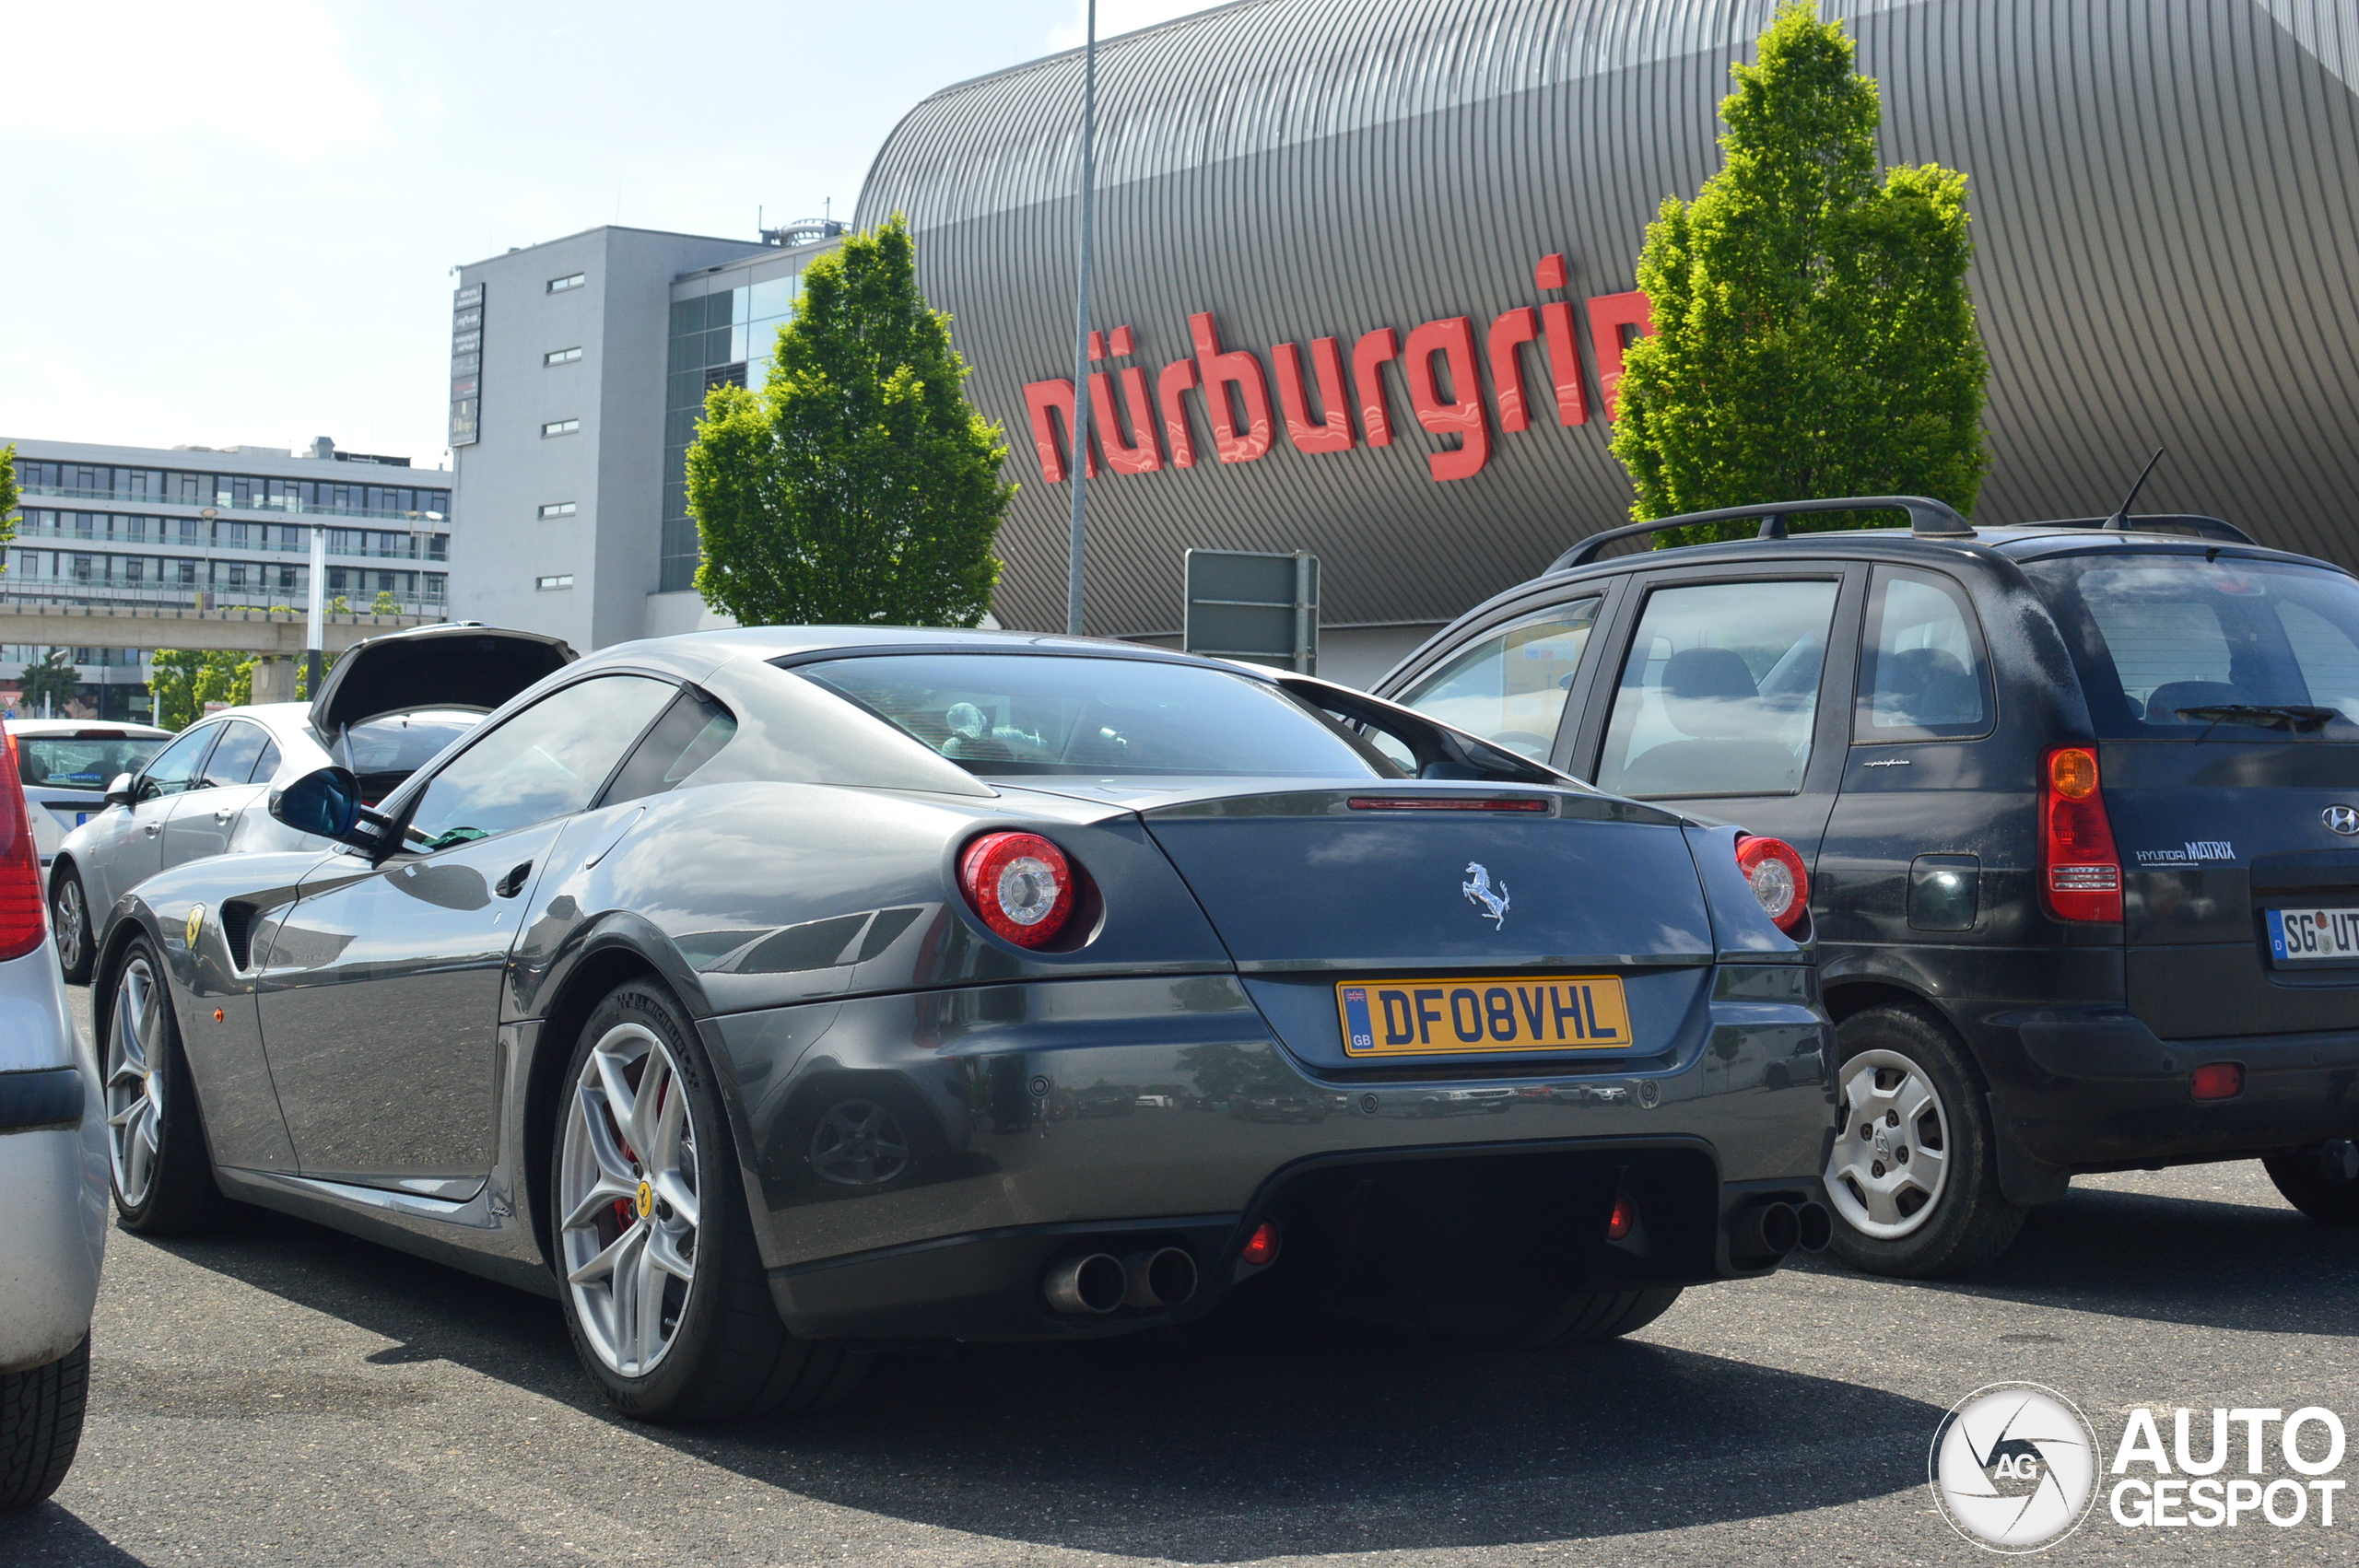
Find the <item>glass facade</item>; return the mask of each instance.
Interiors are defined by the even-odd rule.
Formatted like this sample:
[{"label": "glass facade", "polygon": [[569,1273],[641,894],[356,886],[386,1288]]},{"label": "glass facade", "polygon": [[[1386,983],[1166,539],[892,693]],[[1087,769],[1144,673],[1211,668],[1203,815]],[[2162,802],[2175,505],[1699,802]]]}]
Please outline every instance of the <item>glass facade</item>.
[{"label": "glass facade", "polygon": [[[659,592],[690,590],[700,556],[697,528],[687,505],[684,454],[693,440],[708,389],[720,384],[760,386],[768,373],[779,329],[792,318],[803,285],[799,271],[674,299],[671,306],[663,462],[663,520]],[[726,275],[734,279],[747,279],[746,271]]]},{"label": "glass facade", "polygon": [[341,474],[334,479],[319,481],[54,462],[19,457],[17,471],[21,495],[276,511],[437,521],[449,518],[451,491],[353,479]]}]

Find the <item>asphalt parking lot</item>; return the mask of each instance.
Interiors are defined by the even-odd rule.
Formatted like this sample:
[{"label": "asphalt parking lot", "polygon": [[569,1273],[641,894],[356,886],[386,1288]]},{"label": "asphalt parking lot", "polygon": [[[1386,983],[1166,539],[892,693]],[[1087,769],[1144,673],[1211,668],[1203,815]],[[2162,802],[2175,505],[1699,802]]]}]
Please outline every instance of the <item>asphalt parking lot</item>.
[{"label": "asphalt parking lot", "polygon": [[[0,1524],[0,1563],[797,1563],[1233,1562],[1332,1558],[1422,1563],[1973,1562],[1984,1559],[1938,1516],[1925,1485],[1927,1445],[1945,1408],[1991,1380],[2036,1380],[2076,1401],[2108,1448],[2137,1405],[2170,1408],[2328,1406],[2359,1432],[2359,1235],[2321,1230],[2282,1203],[2256,1164],[2095,1178],[2034,1217],[2016,1250],[1980,1279],[1934,1285],[1869,1280],[1815,1262],[1763,1281],[1696,1291],[1632,1340],[1573,1352],[1501,1355],[1375,1334],[1221,1331],[1078,1347],[984,1346],[886,1357],[848,1407],[808,1421],[672,1431],[634,1426],[605,1413],[575,1364],[556,1305],[306,1224],[262,1214],[218,1239],[156,1245],[116,1232],[99,1308],[92,1405],[80,1460],[53,1504]],[[2128,1530],[2097,1510],[2049,1561],[2330,1562],[2352,1559],[2359,1498],[2332,1527]]]}]

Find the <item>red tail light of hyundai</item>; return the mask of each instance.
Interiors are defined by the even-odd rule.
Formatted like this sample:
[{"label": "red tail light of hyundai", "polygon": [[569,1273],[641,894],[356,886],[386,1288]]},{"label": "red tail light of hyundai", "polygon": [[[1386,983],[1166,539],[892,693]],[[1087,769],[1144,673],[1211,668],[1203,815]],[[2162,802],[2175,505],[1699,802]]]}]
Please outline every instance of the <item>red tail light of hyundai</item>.
[{"label": "red tail light of hyundai", "polygon": [[2048,908],[2060,920],[2117,922],[2123,919],[2122,871],[2101,790],[2097,755],[2092,747],[2062,747],[2048,752],[2043,767],[2041,801],[2041,889]]}]

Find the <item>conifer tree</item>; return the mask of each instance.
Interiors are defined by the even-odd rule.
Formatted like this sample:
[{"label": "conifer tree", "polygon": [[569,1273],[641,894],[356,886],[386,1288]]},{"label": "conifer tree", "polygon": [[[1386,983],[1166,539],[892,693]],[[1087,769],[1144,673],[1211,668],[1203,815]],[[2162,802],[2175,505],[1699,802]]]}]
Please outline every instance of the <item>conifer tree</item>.
[{"label": "conifer tree", "polygon": [[913,242],[899,215],[809,265],[795,318],[780,328],[766,383],[758,392],[727,385],[712,388],[686,462],[689,507],[698,522],[704,558],[694,580],[705,602],[746,625],[814,623],[974,626],[987,612],[1001,567],[991,547],[1015,488],[999,478],[1006,450],[999,431],[968,404],[961,386],[968,369],[950,344],[948,315],[931,310],[915,284]]},{"label": "conifer tree", "polygon": [[[1870,494],[1925,494],[1970,513],[1987,464],[1980,423],[1987,366],[1966,276],[1971,255],[1964,174],[1929,164],[1876,172],[1877,83],[1854,72],[1853,41],[1799,0],[1781,8],[1757,45],[1755,64],[1731,66],[1736,89],[1721,103],[1726,162],[1690,202],[1668,197],[1648,233],[1637,276],[1652,307],[1653,333],[1627,348],[1612,451],[1633,475],[1636,521],[1759,502]],[[1898,513],[1797,515],[1794,531],[1894,523]],[[1679,529],[1661,544],[1752,533],[1753,524]]]}]

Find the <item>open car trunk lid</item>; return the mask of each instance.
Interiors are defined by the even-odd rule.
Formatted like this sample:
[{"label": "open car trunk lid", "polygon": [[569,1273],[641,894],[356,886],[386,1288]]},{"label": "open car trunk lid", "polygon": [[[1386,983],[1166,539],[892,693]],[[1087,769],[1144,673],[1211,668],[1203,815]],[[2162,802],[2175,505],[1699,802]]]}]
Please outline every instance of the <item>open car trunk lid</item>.
[{"label": "open car trunk lid", "polygon": [[488,712],[578,657],[564,640],[551,636],[462,623],[418,627],[365,640],[351,647],[327,673],[309,712],[315,731],[330,741],[346,729],[382,715],[432,708]]},{"label": "open car trunk lid", "polygon": [[1561,1071],[1588,1061],[1656,1056],[1676,1048],[1699,1005],[1715,949],[1708,905],[1678,818],[1652,807],[1563,790],[1389,780],[1358,790],[1318,789],[1215,795],[1146,808],[1143,819],[1196,895],[1279,1036],[1305,1064],[1320,1069],[1416,1069],[1430,1076],[1547,1063]]}]

